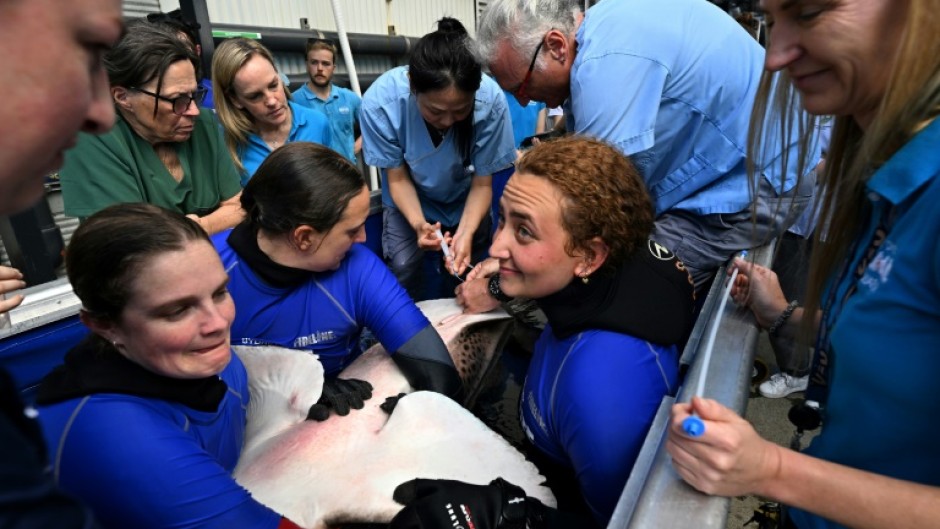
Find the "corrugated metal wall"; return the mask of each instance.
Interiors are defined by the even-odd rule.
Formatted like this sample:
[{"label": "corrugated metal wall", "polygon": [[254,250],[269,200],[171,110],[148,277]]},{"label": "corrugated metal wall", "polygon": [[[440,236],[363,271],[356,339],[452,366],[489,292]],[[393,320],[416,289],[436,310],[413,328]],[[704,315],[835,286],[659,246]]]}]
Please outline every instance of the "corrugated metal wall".
[{"label": "corrugated metal wall", "polygon": [[[473,36],[475,29],[477,3],[473,0],[340,0],[339,4],[342,9],[346,31],[358,33],[388,34],[389,26],[393,26],[395,34],[419,37],[435,29],[435,22],[443,16],[451,16],[461,21]],[[300,28],[300,18],[307,18],[311,28],[332,31],[336,30],[331,1],[327,0],[281,0],[273,2],[266,0],[207,0],[208,10],[213,23],[238,24],[269,27]],[[165,12],[179,7],[179,0],[162,0],[160,4]]]},{"label": "corrugated metal wall", "polygon": [[161,10],[160,0],[123,0],[123,12],[126,17],[140,17],[149,13],[162,11]]},{"label": "corrugated metal wall", "polygon": [[[445,15],[457,18],[474,34],[478,10],[483,10],[486,0],[340,0],[346,31],[353,33],[387,34],[391,25],[396,35],[419,37],[434,30],[436,21]],[[300,18],[307,18],[310,28],[335,32],[336,26],[330,0],[206,0],[213,23],[292,28],[300,28]],[[125,17],[139,17],[152,12],[167,12],[179,7],[179,0],[124,0],[123,7]],[[394,66],[391,56],[358,55],[356,59],[357,70],[362,74],[381,73]],[[78,224],[77,219],[64,217],[60,194],[56,191],[48,195],[56,222],[62,230],[67,243]],[[276,53],[276,60],[279,70],[287,74],[305,74],[303,49],[294,53]],[[9,264],[5,249],[0,241],[0,263]],[[346,73],[342,59],[338,57],[337,73]]]}]

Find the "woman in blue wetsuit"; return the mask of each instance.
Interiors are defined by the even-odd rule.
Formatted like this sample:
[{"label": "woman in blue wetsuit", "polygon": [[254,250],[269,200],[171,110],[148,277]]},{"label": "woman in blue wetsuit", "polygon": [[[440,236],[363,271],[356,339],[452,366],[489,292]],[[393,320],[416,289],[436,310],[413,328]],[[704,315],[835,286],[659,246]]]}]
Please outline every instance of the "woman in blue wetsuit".
[{"label": "woman in blue wetsuit", "polygon": [[242,447],[249,396],[246,369],[230,349],[229,330],[236,309],[226,288],[228,278],[203,229],[182,215],[147,204],[113,205],[89,217],[74,233],[66,257],[69,280],[82,303],[81,318],[93,334],[66,354],[65,361],[45,378],[38,393],[39,416],[57,486],[89,505],[104,528],[219,528],[298,529],[294,524],[257,502],[231,476]]},{"label": "woman in blue wetsuit", "polygon": [[212,60],[212,77],[216,95],[216,111],[223,130],[227,149],[241,175],[242,187],[251,178],[261,163],[272,151],[289,142],[306,141],[329,146],[331,139],[329,121],[323,113],[293,103],[276,68],[272,53],[257,41],[244,38],[236,38],[223,41],[214,52]]},{"label": "woman in blue wetsuit", "polygon": [[[663,397],[675,393],[678,383],[679,347],[692,325],[693,287],[688,273],[672,253],[649,239],[653,221],[652,204],[641,178],[628,159],[610,145],[591,139],[572,137],[538,144],[520,158],[500,200],[500,216],[487,263],[499,263],[489,286],[499,296],[534,298],[549,320],[536,344],[521,393],[520,418],[530,445],[527,453],[547,478],[559,502],[559,511],[547,510],[534,499],[525,501],[528,528],[606,526]],[[402,485],[395,496],[410,504],[392,523],[393,528],[438,527],[435,517],[441,502],[469,503],[471,512],[499,512],[480,505],[502,505],[504,516],[512,516],[512,495],[504,482],[481,487],[444,481],[418,482],[411,495],[412,482]],[[483,528],[503,527],[502,522],[478,516],[473,525]],[[410,525],[416,517],[427,523]]]},{"label": "woman in blue wetsuit", "polygon": [[326,391],[356,391],[334,376],[361,354],[359,335],[367,326],[392,357],[413,387],[457,396],[462,385],[447,349],[438,334],[380,259],[361,243],[365,241],[365,223],[370,207],[370,195],[360,172],[338,152],[316,144],[298,141],[277,150],[264,161],[243,192],[242,204],[247,219],[233,230],[218,234],[212,239],[230,276],[229,288],[238,310],[231,332],[234,344],[271,344],[316,352],[327,374]]},{"label": "woman in blue wetsuit", "polygon": [[457,20],[445,18],[438,23],[438,30],[422,37],[411,53],[408,67],[395,68],[380,76],[364,95],[360,114],[365,162],[383,169],[383,202],[384,210],[383,251],[395,276],[415,299],[451,296],[456,282],[446,283],[439,293],[426,293],[421,274],[424,251],[440,250],[441,242],[434,232],[439,228],[445,236],[452,234],[453,264],[447,263],[448,272],[462,273],[470,262],[476,262],[483,257],[491,230],[490,211],[493,173],[509,166],[515,159],[513,135],[505,98],[495,81],[482,74],[481,67],[469,50],[467,32]]}]

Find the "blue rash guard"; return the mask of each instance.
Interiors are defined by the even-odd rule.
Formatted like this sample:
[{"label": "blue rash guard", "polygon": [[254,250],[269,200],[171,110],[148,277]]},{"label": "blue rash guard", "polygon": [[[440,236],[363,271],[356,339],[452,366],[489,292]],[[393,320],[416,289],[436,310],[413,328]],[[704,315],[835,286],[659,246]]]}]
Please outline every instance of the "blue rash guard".
[{"label": "blue rash guard", "polygon": [[[120,369],[131,376],[115,376],[114,372],[92,372],[99,358],[96,350],[71,363],[85,369],[79,374],[56,378],[54,371],[40,391],[40,403],[52,393],[53,402],[41,405],[39,415],[57,485],[90,506],[105,528],[167,529],[208,528],[229,529],[233,527],[276,528],[282,517],[257,502],[231,476],[242,447],[249,395],[246,370],[236,354],[214,382],[218,393],[213,402],[215,411],[195,409],[183,403],[154,396],[129,394],[122,391],[138,392],[138,384],[127,382],[139,374],[155,395],[171,394],[190,381],[174,381],[143,372],[121,357],[110,364],[124,362]],[[130,390],[87,390],[97,384],[107,387],[126,386]],[[66,369],[80,345],[66,356]]]},{"label": "blue rash guard", "polygon": [[520,414],[527,437],[536,447],[558,463],[573,468],[577,476],[582,494],[596,519],[608,521],[619,498],[663,396],[674,393],[677,386],[679,352],[675,345],[657,345],[626,334],[600,330],[585,331],[563,339],[556,338],[548,325],[537,342],[523,389]]},{"label": "blue rash guard", "polygon": [[663,397],[674,394],[678,384],[679,344],[685,339],[693,324],[693,287],[684,266],[665,248],[651,240],[615,269],[596,272],[587,284],[575,280],[560,291],[536,300],[549,321],[535,346],[522,391],[520,417],[526,435],[537,450],[536,458],[544,460],[541,468],[559,495],[559,506],[571,499],[575,502],[561,508],[578,507],[571,495],[570,473],[577,477],[578,491],[597,522],[606,526],[624,487]]},{"label": "blue rash guard", "polygon": [[246,345],[272,344],[290,348],[307,350],[318,355],[327,375],[335,375],[361,354],[359,339],[363,327],[368,327],[389,353],[393,353],[430,324],[385,265],[364,245],[354,244],[337,270],[310,274],[308,279],[295,286],[276,287],[263,280],[233,249],[228,240],[231,229],[213,236],[212,240],[230,277],[228,287],[236,305],[236,318],[231,330],[232,343]]}]

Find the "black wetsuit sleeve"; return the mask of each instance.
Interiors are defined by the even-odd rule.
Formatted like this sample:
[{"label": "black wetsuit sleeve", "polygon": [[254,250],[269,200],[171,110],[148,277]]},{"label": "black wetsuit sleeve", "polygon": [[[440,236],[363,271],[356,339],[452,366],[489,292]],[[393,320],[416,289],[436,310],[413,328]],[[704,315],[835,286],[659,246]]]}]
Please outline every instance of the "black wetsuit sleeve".
[{"label": "black wetsuit sleeve", "polygon": [[418,390],[426,390],[441,393],[457,401],[463,393],[462,382],[446,347],[439,335],[429,324],[409,340],[391,356],[408,381],[411,386]]}]

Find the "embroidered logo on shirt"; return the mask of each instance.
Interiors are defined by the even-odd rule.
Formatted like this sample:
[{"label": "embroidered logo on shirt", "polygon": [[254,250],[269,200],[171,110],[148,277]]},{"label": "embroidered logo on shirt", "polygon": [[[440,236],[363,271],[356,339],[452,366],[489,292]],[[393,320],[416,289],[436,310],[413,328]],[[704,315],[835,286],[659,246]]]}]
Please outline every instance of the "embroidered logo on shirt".
[{"label": "embroidered logo on shirt", "polygon": [[896,245],[889,241],[885,241],[881,246],[878,252],[868,265],[863,276],[860,280],[860,284],[873,292],[877,291],[881,284],[886,282],[892,270],[896,252]]}]

